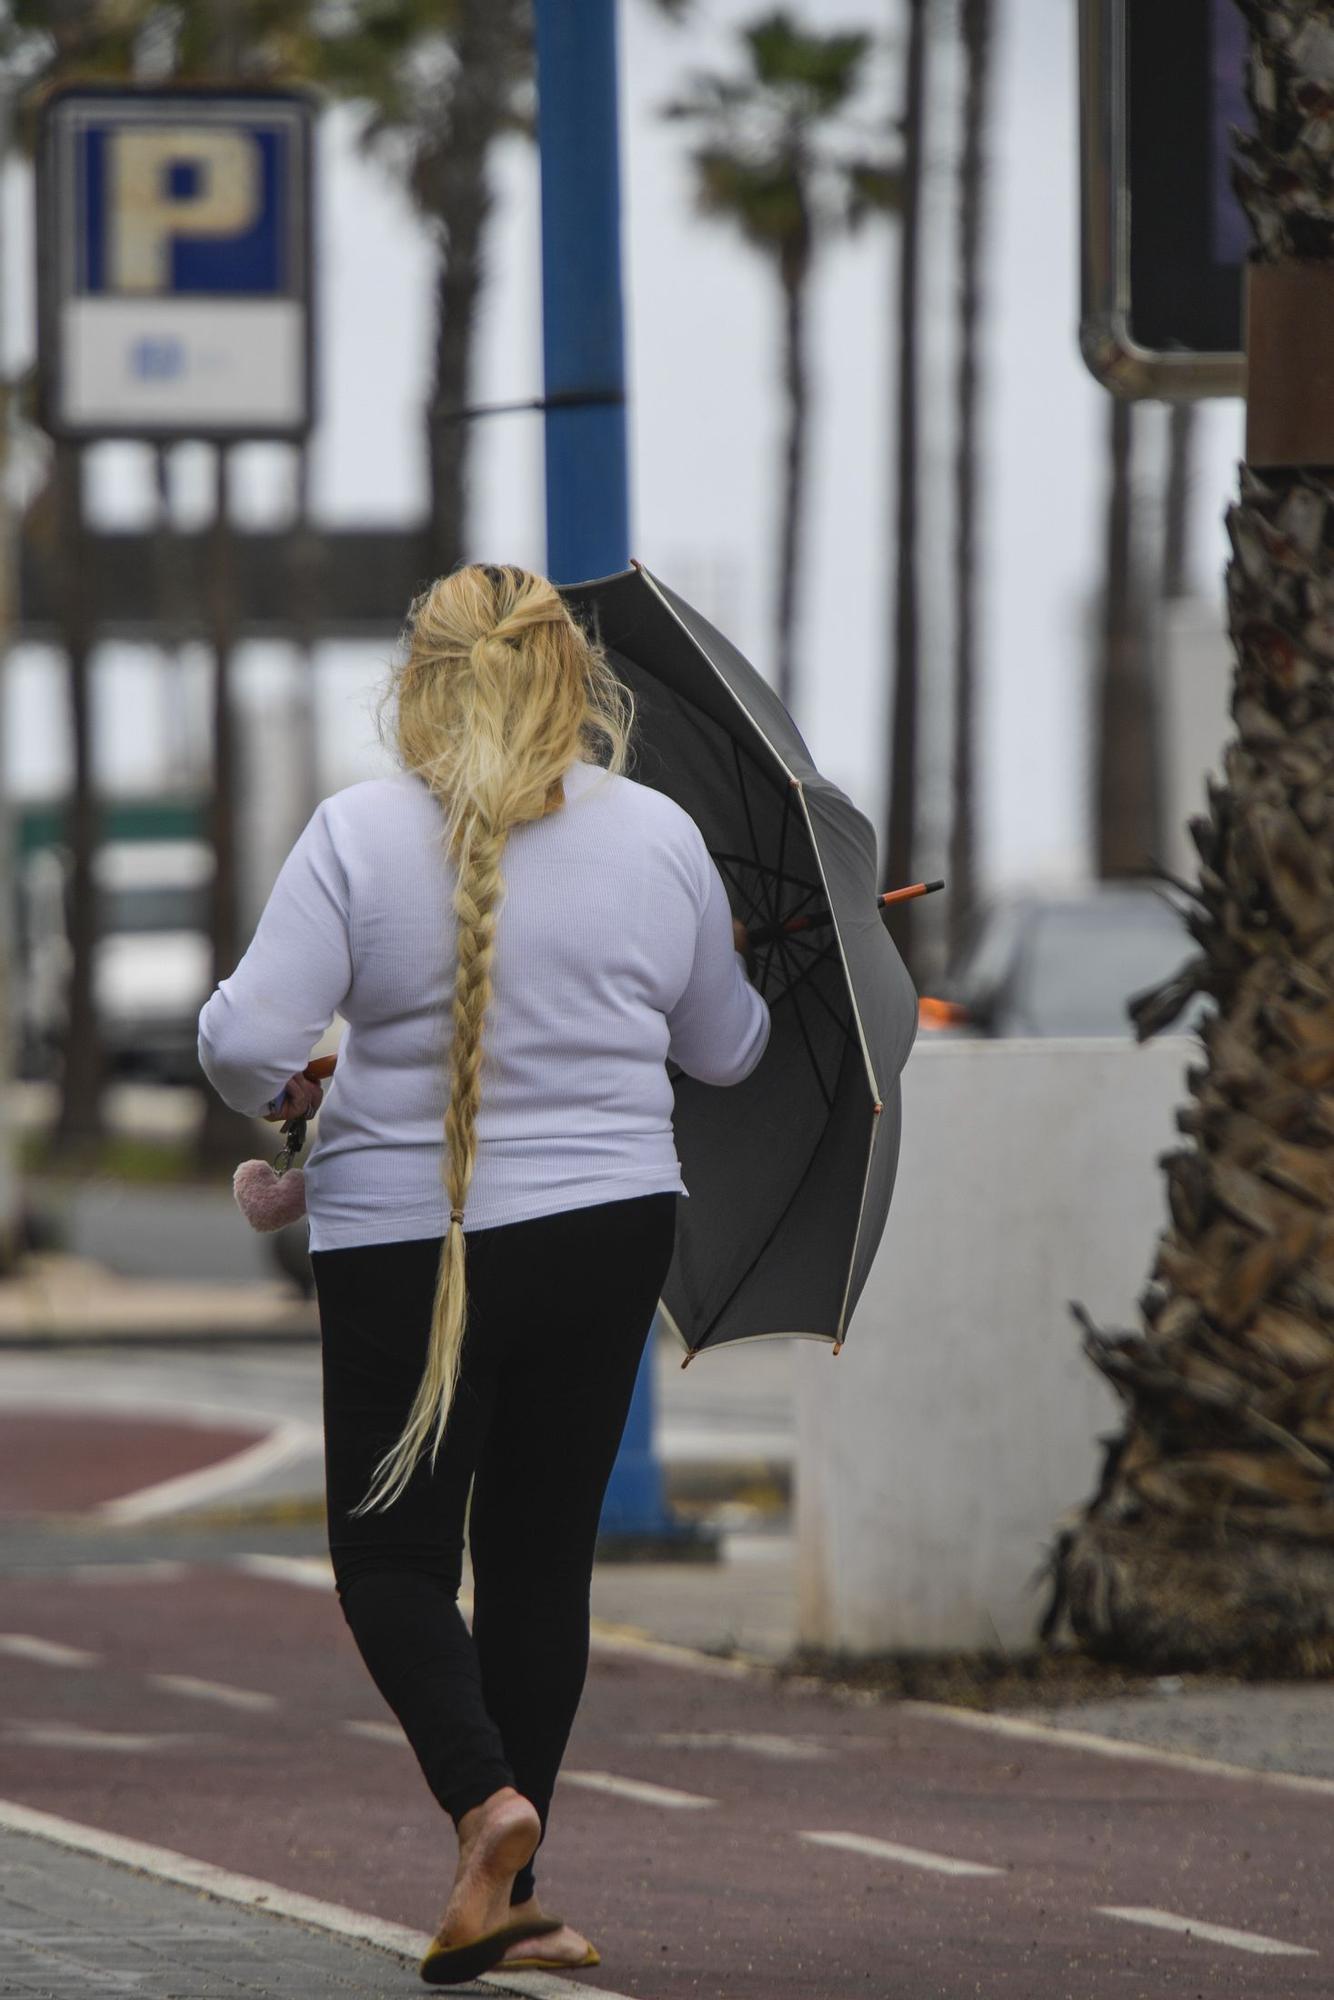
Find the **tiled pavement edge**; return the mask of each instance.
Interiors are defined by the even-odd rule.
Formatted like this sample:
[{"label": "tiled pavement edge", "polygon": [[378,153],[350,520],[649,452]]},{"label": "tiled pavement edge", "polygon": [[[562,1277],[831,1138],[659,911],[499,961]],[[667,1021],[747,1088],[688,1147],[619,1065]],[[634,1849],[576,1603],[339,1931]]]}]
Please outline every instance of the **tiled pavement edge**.
[{"label": "tiled pavement edge", "polygon": [[[312,1902],[310,1920],[257,1908],[248,1898],[222,1899],[225,1892],[195,1887],[13,1827],[0,1824],[0,1994],[11,2000],[88,2000],[88,1996],[134,1995],[137,2000],[397,2000],[420,1989],[415,1960],[425,1942],[398,1927],[365,1919],[378,1944],[318,1927]],[[451,1989],[467,2000],[492,2000],[505,1995],[544,2000],[592,1994],[593,1988],[539,1975],[517,1975]],[[330,1910],[332,1915],[356,1922],[353,1913]]]}]

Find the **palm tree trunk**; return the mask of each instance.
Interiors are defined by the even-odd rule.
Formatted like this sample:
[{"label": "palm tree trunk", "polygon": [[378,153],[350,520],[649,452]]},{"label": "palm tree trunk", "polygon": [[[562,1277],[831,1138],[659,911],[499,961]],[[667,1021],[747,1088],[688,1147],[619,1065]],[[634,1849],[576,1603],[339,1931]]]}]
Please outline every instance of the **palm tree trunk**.
[{"label": "palm tree trunk", "polygon": [[984,224],[986,127],[989,114],[993,0],[964,0],[961,23],[966,69],[963,148],[960,164],[958,426],[955,471],[956,522],[955,526],[956,632],[952,774],[952,816],[948,869],[950,892],[949,930],[952,953],[960,949],[977,895],[975,762],[977,647],[977,528],[978,494],[980,299]]},{"label": "palm tree trunk", "polygon": [[1175,602],[1189,595],[1191,584],[1190,508],[1197,410],[1193,403],[1183,401],[1172,404],[1169,411],[1168,463],[1164,502],[1162,595],[1165,602]]},{"label": "palm tree trunk", "polygon": [[54,1140],[60,1150],[79,1150],[98,1143],[104,1132],[101,1096],[104,1083],[104,1062],[94,988],[94,968],[97,934],[97,903],[94,870],[98,832],[91,706],[91,658],[93,641],[84,530],[81,455],[79,446],[60,442],[54,450],[60,544],[65,571],[62,589],[73,769],[66,835],[70,858],[67,904],[70,963],[62,1047],[60,1104]]},{"label": "palm tree trunk", "polygon": [[[1057,1544],[1049,1631],[1064,1619],[1090,1650],[1146,1666],[1328,1673],[1334,1664],[1334,1030],[1334,651],[1314,608],[1334,593],[1334,486],[1320,470],[1243,471],[1240,498],[1231,510],[1228,598],[1236,663],[1231,705],[1236,731],[1206,813],[1191,824],[1201,863],[1187,919],[1199,952],[1179,977],[1136,1009],[1142,1035],[1166,1026],[1198,991],[1217,1002],[1178,1122],[1185,1144],[1165,1161],[1171,1217],[1142,1306],[1143,1330],[1113,1336],[1086,1324],[1086,1351],[1124,1399],[1125,1418],[1083,1522]],[[1327,184],[1321,128],[1307,108],[1320,101],[1334,34],[1334,0],[1243,0],[1254,47],[1259,142],[1241,141],[1236,166],[1262,263],[1334,261],[1334,227],[1315,193]]]},{"label": "palm tree trunk", "polygon": [[808,387],[805,357],[805,297],[806,275],[804,261],[783,273],[784,321],[784,380],[786,423],[783,493],[781,503],[776,615],[776,687],[782,702],[791,711],[795,693],[795,653],[808,417]]},{"label": "palm tree trunk", "polygon": [[[211,907],[212,973],[214,985],[231,975],[240,957],[239,889],[236,814],[238,779],[237,723],[233,685],[235,638],[235,580],[230,514],[230,448],[223,443],[215,447],[214,513],[209,536],[206,589],[209,630],[214,654],[213,727],[214,766],[210,832],[214,861]],[[222,1166],[240,1159],[249,1137],[249,1126],[212,1091],[207,1092],[199,1142],[201,1160],[208,1166]]]},{"label": "palm tree trunk", "polygon": [[420,205],[440,226],[442,260],[437,284],[433,381],[428,417],[430,496],[430,563],[443,573],[462,560],[466,551],[468,490],[472,427],[465,414],[471,399],[477,311],[485,277],[484,240],[494,201],[490,169],[491,148],[504,128],[521,30],[513,0],[461,0],[454,39],[456,80],[438,143],[420,158],[415,171],[415,189]]},{"label": "palm tree trunk", "polygon": [[1104,879],[1142,875],[1160,847],[1154,692],[1135,544],[1134,454],[1136,414],[1133,404],[1115,395],[1110,399],[1106,570],[1097,694],[1095,744],[1095,846],[1097,874]]},{"label": "palm tree trunk", "polygon": [[[890,886],[912,882],[916,842],[919,680],[918,545],[918,328],[928,0],[909,0],[903,85],[901,226],[898,292],[899,343],[897,377],[897,514],[894,613],[894,676],[888,752],[890,788],[884,876]],[[913,905],[907,902],[896,909],[889,925],[905,964],[912,972]]]}]

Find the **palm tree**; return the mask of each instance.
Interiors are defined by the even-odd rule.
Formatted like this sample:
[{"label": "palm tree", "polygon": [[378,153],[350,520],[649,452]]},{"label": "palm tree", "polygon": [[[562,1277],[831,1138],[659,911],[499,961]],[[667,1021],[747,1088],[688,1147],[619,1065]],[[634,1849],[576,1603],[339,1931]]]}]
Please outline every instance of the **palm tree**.
[{"label": "palm tree", "polygon": [[959,315],[958,426],[955,464],[955,535],[956,619],[952,778],[952,815],[949,855],[951,949],[958,952],[975,903],[977,890],[975,768],[977,646],[977,554],[980,308],[986,195],[985,147],[990,100],[994,0],[963,0],[960,24],[965,63],[964,130],[959,175],[958,311]]},{"label": "palm tree", "polygon": [[[48,523],[47,539],[59,572],[72,768],[64,831],[70,868],[65,900],[67,934],[70,951],[60,1055],[60,1099],[53,1139],[56,1148],[81,1154],[103,1137],[102,1094],[105,1070],[93,976],[97,915],[94,863],[98,840],[91,710],[91,657],[94,638],[88,594],[81,453],[77,447],[60,443],[53,454],[49,489],[36,504],[35,517]],[[88,76],[124,75],[132,68],[137,40],[149,9],[146,1],[110,9],[94,0],[67,0],[55,7],[38,0],[6,0],[0,15],[0,62],[6,90],[14,93],[73,74]]]},{"label": "palm tree", "polygon": [[[908,0],[908,33],[903,65],[901,129],[902,148],[901,215],[897,287],[898,335],[896,414],[896,551],[893,590],[893,692],[890,707],[888,757],[889,788],[884,876],[890,884],[908,884],[914,879],[917,838],[919,700],[918,471],[919,322],[929,0]],[[909,972],[913,972],[914,906],[909,902],[896,909],[888,925]]]},{"label": "palm tree", "polygon": [[[363,140],[401,170],[413,201],[435,236],[439,247],[432,374],[427,417],[430,497],[429,560],[442,572],[461,560],[466,548],[476,327],[485,278],[485,238],[495,204],[494,155],[497,143],[508,135],[535,133],[533,0],[353,0],[334,10],[304,0],[302,33],[287,49],[291,66],[337,95],[370,108]],[[653,0],[660,14],[680,19],[691,0]]]},{"label": "palm tree", "polygon": [[532,130],[533,40],[530,0],[354,0],[341,10],[312,9],[298,54],[298,70],[335,93],[369,108],[363,141],[395,165],[438,244],[432,374],[427,416],[430,497],[429,564],[447,571],[464,556],[473,425],[465,418],[471,402],[477,315],[485,279],[484,249],[487,226],[494,209],[494,148],[502,136]]},{"label": "palm tree", "polygon": [[1113,395],[1108,409],[1108,477],[1106,511],[1105,579],[1099,619],[1099,649],[1094,722],[1094,824],[1096,873],[1105,880],[1143,875],[1160,847],[1156,715],[1150,622],[1136,527],[1136,445],[1143,431],[1135,404]]},{"label": "palm tree", "polygon": [[1163,501],[1163,542],[1161,594],[1165,604],[1188,598],[1192,585],[1192,559],[1190,520],[1197,409],[1193,402],[1177,401],[1169,407],[1167,462]]},{"label": "palm tree", "polygon": [[[1182,885],[1197,953],[1178,977],[1135,1009],[1142,1037],[1168,1025],[1197,993],[1216,1003],[1178,1122],[1185,1143],[1165,1161],[1170,1211],[1137,1332],[1111,1334],[1086,1326],[1086,1351],[1123,1397],[1125,1416],[1083,1520],[1057,1544],[1049,1631],[1064,1615],[1087,1648],[1144,1665],[1327,1673],[1334,1664],[1334,1014],[1334,654],[1324,609],[1334,588],[1334,487],[1319,469],[1244,470],[1228,520],[1232,549],[1227,591],[1236,662],[1231,704],[1236,733],[1193,835],[1201,860],[1196,882]],[[1250,28],[1257,137],[1238,141],[1236,181],[1253,226],[1257,265],[1334,262],[1323,129],[1309,106],[1324,103],[1334,0],[1240,0]]]},{"label": "palm tree", "polygon": [[776,685],[783,702],[791,707],[795,683],[795,645],[810,397],[806,352],[806,318],[813,265],[820,250],[842,232],[857,227],[872,210],[892,207],[898,196],[898,176],[889,161],[867,147],[848,115],[864,86],[873,41],[867,33],[808,32],[783,10],[766,15],[741,31],[746,66],[737,74],[696,73],[687,96],[665,107],[665,116],[693,124],[701,134],[692,154],[700,213],[731,225],[770,263],[779,281],[783,311],[783,379],[786,413],[775,619]]}]

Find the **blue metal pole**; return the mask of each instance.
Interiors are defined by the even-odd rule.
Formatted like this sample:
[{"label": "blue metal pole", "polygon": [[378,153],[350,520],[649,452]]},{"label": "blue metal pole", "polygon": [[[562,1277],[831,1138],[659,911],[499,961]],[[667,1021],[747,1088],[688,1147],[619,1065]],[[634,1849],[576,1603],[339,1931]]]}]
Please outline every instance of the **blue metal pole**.
[{"label": "blue metal pole", "polygon": [[[623,570],[629,562],[628,501],[620,231],[616,0],[535,0],[542,236],[547,564],[552,580],[567,584]],[[603,1510],[604,1535],[658,1537],[670,1531],[660,1466],[653,1452],[653,1338],[649,1340]]]},{"label": "blue metal pole", "polygon": [[621,275],[615,0],[536,0],[543,271],[547,557],[549,573],[562,584],[623,570],[629,560],[623,321]]}]

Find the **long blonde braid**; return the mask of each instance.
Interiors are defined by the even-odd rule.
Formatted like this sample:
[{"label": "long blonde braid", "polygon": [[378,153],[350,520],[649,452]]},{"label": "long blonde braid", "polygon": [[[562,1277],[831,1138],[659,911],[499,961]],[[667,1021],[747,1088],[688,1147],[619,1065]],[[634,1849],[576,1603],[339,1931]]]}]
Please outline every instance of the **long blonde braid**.
[{"label": "long blonde braid", "polygon": [[453,862],[456,945],[443,1162],[449,1217],[442,1248],[425,1369],[403,1433],[380,1461],[358,1513],[388,1507],[402,1493],[424,1453],[434,1467],[457,1386],[467,1315],[466,1256],[463,1219],[475,1164],[483,1078],[484,1028],[491,997],[495,938],[505,890],[501,862],[511,829],[561,808],[563,775],[580,755],[620,772],[627,762],[634,707],[630,695],[547,580],[519,568],[469,565],[434,583],[411,608],[406,658],[391,683],[396,748],[405,767],[423,777],[442,807],[445,846]]}]

